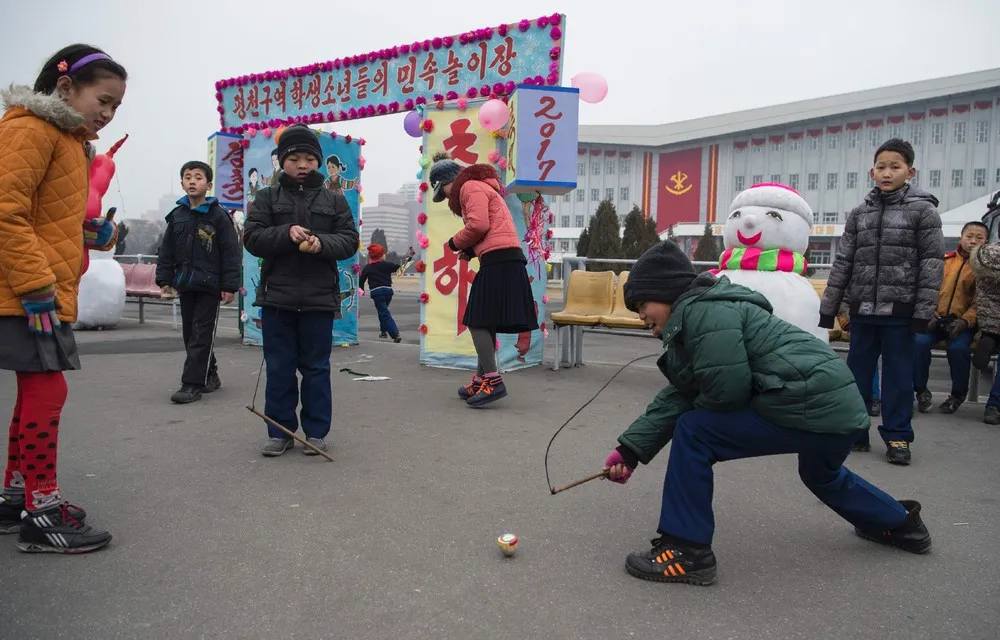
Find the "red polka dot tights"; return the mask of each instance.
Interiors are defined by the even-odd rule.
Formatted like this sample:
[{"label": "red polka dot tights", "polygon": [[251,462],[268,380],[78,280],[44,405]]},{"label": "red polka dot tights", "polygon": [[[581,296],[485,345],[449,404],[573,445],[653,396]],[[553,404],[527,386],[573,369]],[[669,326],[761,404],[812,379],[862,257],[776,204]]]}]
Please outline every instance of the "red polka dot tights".
[{"label": "red polka dot tights", "polygon": [[10,426],[7,463],[4,479],[4,489],[24,488],[27,509],[40,509],[61,501],[56,476],[58,432],[61,412],[67,397],[67,385],[63,372],[28,373],[17,371],[17,398]]}]

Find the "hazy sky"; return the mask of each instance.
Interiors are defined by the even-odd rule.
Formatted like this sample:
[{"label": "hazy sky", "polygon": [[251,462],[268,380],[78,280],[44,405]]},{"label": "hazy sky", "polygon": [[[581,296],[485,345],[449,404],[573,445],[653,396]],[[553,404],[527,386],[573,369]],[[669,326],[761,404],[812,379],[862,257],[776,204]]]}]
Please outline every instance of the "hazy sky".
[{"label": "hazy sky", "polygon": [[[872,2],[857,0],[711,0],[680,2],[567,0],[558,4],[534,0],[439,2],[389,0],[302,2],[271,0],[111,0],[27,2],[4,0],[0,40],[0,83],[32,83],[43,60],[67,43],[84,42],[103,47],[131,73],[124,105],[97,145],[100,152],[127,131],[131,137],[117,158],[122,202],[113,183],[105,205],[117,205],[126,217],[138,217],[165,193],[179,191],[177,170],[185,160],[206,158],[206,138],[218,127],[214,81],[232,76],[295,66],[557,12],[565,12],[564,85],[575,72],[594,71],[607,77],[611,91],[603,104],[581,106],[581,124],[662,123],[881,86],[999,67],[1000,1],[978,0]],[[337,131],[367,138],[367,166],[362,177],[368,204],[375,204],[379,192],[394,192],[402,182],[415,179],[418,142],[402,132],[402,114],[336,124]]]}]

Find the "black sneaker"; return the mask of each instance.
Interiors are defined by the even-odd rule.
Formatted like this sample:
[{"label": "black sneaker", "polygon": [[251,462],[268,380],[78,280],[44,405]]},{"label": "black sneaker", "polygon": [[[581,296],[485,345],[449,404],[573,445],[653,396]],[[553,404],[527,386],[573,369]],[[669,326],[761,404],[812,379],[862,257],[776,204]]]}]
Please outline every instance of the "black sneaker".
[{"label": "black sneaker", "polygon": [[269,457],[277,457],[283,455],[288,449],[294,447],[292,438],[269,438],[262,448],[260,453],[264,456]]},{"label": "black sneaker", "polygon": [[917,409],[921,413],[929,413],[933,407],[933,398],[932,393],[928,390],[923,390],[916,393]]},{"label": "black sneaker", "polygon": [[710,548],[702,549],[689,548],[667,541],[665,536],[651,541],[652,547],[649,551],[637,552],[628,555],[625,566],[629,574],[640,579],[659,582],[676,582],[704,586],[712,585],[717,580],[717,563],[713,552]]},{"label": "black sneaker", "polygon": [[221,388],[222,385],[221,380],[217,371],[211,371],[207,378],[206,384],[202,390],[203,393],[211,393]]},{"label": "black sneaker", "polygon": [[402,342],[402,339],[400,335],[398,334],[392,338],[392,341],[397,344]]},{"label": "black sneaker", "polygon": [[388,339],[388,335],[387,332],[381,332],[379,335],[379,339]]},{"label": "black sneaker", "polygon": [[871,452],[871,447],[870,443],[855,443],[851,449],[854,452]]},{"label": "black sneaker", "polygon": [[[17,533],[20,529],[22,514],[25,509],[25,504],[23,495],[20,500],[14,499],[10,496],[0,495],[0,535]],[[80,507],[68,503],[64,503],[72,517],[82,522],[86,519],[86,511]]]},{"label": "black sneaker", "polygon": [[988,406],[985,408],[983,422],[990,425],[1000,425],[1000,408],[993,406]]},{"label": "black sneaker", "polygon": [[478,392],[478,390],[482,383],[482,378],[476,374],[470,383],[458,389],[458,397],[463,400],[467,400]]},{"label": "black sneaker", "polygon": [[479,408],[501,399],[507,396],[506,388],[501,376],[485,376],[477,391],[466,400],[467,405],[474,408]]},{"label": "black sneaker", "polygon": [[[314,446],[318,449],[325,452],[328,451],[328,447],[324,439],[320,438],[307,438],[306,441]],[[319,455],[316,451],[308,447],[303,447],[303,454],[309,456],[314,456]]]},{"label": "black sneaker", "polygon": [[195,402],[200,400],[204,391],[204,387],[187,384],[185,384],[171,396],[171,402],[178,404],[186,404]]},{"label": "black sneaker", "polygon": [[882,544],[894,546],[909,552],[917,554],[927,554],[931,548],[931,537],[920,516],[921,506],[919,502],[910,500],[899,500],[909,513],[906,520],[902,525],[891,530],[879,533],[871,533],[855,528],[856,534],[865,539]]},{"label": "black sneaker", "polygon": [[954,395],[950,395],[939,407],[939,412],[943,414],[952,414],[956,412],[959,407],[963,404],[965,398]]},{"label": "black sneaker", "polygon": [[16,545],[19,550],[26,553],[47,553],[80,554],[95,551],[104,547],[111,541],[112,536],[109,532],[97,529],[85,524],[71,515],[67,505],[58,505],[43,510],[28,512],[22,520]]},{"label": "black sneaker", "polygon": [[889,441],[887,444],[886,458],[889,463],[901,465],[909,465],[911,461],[911,452],[909,448],[909,443],[905,441]]},{"label": "black sneaker", "polygon": [[868,413],[870,417],[878,417],[881,415],[882,409],[881,401],[877,399],[872,401],[872,406]]}]

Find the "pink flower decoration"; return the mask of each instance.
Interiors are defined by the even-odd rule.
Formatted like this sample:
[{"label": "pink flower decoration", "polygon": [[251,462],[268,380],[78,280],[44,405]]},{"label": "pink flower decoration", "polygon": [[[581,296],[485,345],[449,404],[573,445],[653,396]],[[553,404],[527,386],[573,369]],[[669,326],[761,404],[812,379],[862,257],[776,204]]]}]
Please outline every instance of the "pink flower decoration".
[{"label": "pink flower decoration", "polygon": [[492,90],[494,94],[502,95],[504,92],[504,83],[497,82],[493,85]]},{"label": "pink flower decoration", "polygon": [[426,213],[422,212],[420,212],[417,217],[417,220],[418,224],[423,225],[426,223],[428,218]]},{"label": "pink flower decoration", "polygon": [[554,235],[554,233],[552,229],[548,229],[546,233],[546,237],[547,239],[551,239]]},{"label": "pink flower decoration", "polygon": [[508,81],[505,85],[505,93],[509,94],[514,92],[516,88],[516,84],[512,81]]},{"label": "pink flower decoration", "polygon": [[432,45],[434,49],[439,49],[442,45],[443,43],[442,38],[438,37],[434,37],[432,41]]},{"label": "pink flower decoration", "polygon": [[559,25],[561,22],[561,14],[557,13],[553,13],[549,18],[550,25]]},{"label": "pink flower decoration", "polygon": [[551,49],[549,55],[552,60],[558,60],[561,55],[561,48],[557,46]]},{"label": "pink flower decoration", "polygon": [[350,144],[352,140],[352,138],[350,134],[346,135],[344,139],[346,143]]},{"label": "pink flower decoration", "polygon": [[364,297],[365,295],[365,291],[362,289],[358,288],[357,293],[359,297]]},{"label": "pink flower decoration", "polygon": [[495,339],[495,349],[497,352],[500,348],[500,344],[498,339],[499,338]]},{"label": "pink flower decoration", "polygon": [[550,35],[553,40],[559,40],[562,35],[561,30],[557,27],[553,27],[550,32]]},{"label": "pink flower decoration", "polygon": [[468,102],[466,98],[458,98],[457,102],[456,103],[458,109],[460,110],[464,110],[468,107]]},{"label": "pink flower decoration", "polygon": [[491,163],[497,163],[501,156],[499,152],[495,150],[488,153],[488,158]]},{"label": "pink flower decoration", "polygon": [[449,48],[454,44],[454,38],[451,36],[447,36],[443,38],[442,42],[444,47]]},{"label": "pink flower decoration", "polygon": [[478,90],[476,87],[472,87],[467,90],[466,95],[470,98],[475,98],[478,94]]},{"label": "pink flower decoration", "polygon": [[247,295],[247,291],[244,287],[240,287],[239,292],[241,296],[245,296]]},{"label": "pink flower decoration", "polygon": [[359,138],[358,141],[359,145],[363,146],[366,145],[366,139],[364,138]]},{"label": "pink flower decoration", "polygon": [[549,331],[546,329],[542,329],[543,337],[544,338],[548,338],[549,334]]},{"label": "pink flower decoration", "polygon": [[547,27],[550,21],[548,16],[542,16],[536,20],[537,27],[543,28]]},{"label": "pink flower decoration", "polygon": [[421,334],[422,335],[426,335],[428,332],[428,326],[425,324],[421,324],[418,328],[418,329]]},{"label": "pink flower decoration", "polygon": [[426,249],[429,245],[429,240],[426,236],[419,238],[419,244],[421,248]]},{"label": "pink flower decoration", "polygon": [[352,269],[354,273],[360,273],[361,269],[361,268],[359,263],[355,263],[352,265]]},{"label": "pink flower decoration", "polygon": [[251,142],[247,139],[242,139],[240,142],[241,146],[245,149],[249,147]]},{"label": "pink flower decoration", "polygon": [[419,204],[423,202],[423,195],[422,193],[418,193],[417,196],[417,203]]},{"label": "pink flower decoration", "polygon": [[270,138],[272,134],[272,130],[268,127],[269,128],[264,128],[261,132],[266,138]]},{"label": "pink flower decoration", "polygon": [[364,156],[359,156],[358,162],[359,168],[359,169],[363,170],[364,169],[366,164],[366,160]]},{"label": "pink flower decoration", "polygon": [[334,131],[330,133],[331,138],[333,139],[337,139],[338,135],[337,132]]},{"label": "pink flower decoration", "polygon": [[549,297],[547,294],[543,294],[542,299],[543,304],[547,304],[549,301]]},{"label": "pink flower decoration", "polygon": [[424,304],[428,303],[429,299],[429,294],[425,292],[424,292],[419,295],[419,301],[423,304]]},{"label": "pink flower decoration", "polygon": [[531,24],[529,20],[525,19],[524,19],[520,21],[518,26],[520,31],[523,32],[527,31],[530,28]]},{"label": "pink flower decoration", "polygon": [[403,108],[408,111],[413,109],[414,107],[414,101],[412,98],[408,98],[404,101],[404,105]]},{"label": "pink flower decoration", "polygon": [[359,194],[363,192],[363,185],[359,183],[359,184],[356,185],[356,190]]},{"label": "pink flower decoration", "polygon": [[559,75],[555,72],[551,72],[546,78],[548,85],[552,86],[557,84],[559,80]]},{"label": "pink flower decoration", "polygon": [[498,167],[502,170],[506,170],[508,166],[508,159],[505,157],[503,157],[499,159],[498,163]]},{"label": "pink flower decoration", "polygon": [[410,45],[406,44],[404,44],[399,47],[399,52],[404,55],[406,55],[410,53]]}]

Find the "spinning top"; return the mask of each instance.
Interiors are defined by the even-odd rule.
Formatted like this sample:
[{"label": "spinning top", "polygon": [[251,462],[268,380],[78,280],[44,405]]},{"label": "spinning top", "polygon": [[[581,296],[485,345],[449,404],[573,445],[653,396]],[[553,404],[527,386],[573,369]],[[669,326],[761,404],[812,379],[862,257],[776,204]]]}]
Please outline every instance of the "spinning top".
[{"label": "spinning top", "polygon": [[506,533],[498,538],[498,545],[504,556],[510,557],[514,555],[517,549],[518,537],[514,534],[510,533]]}]

